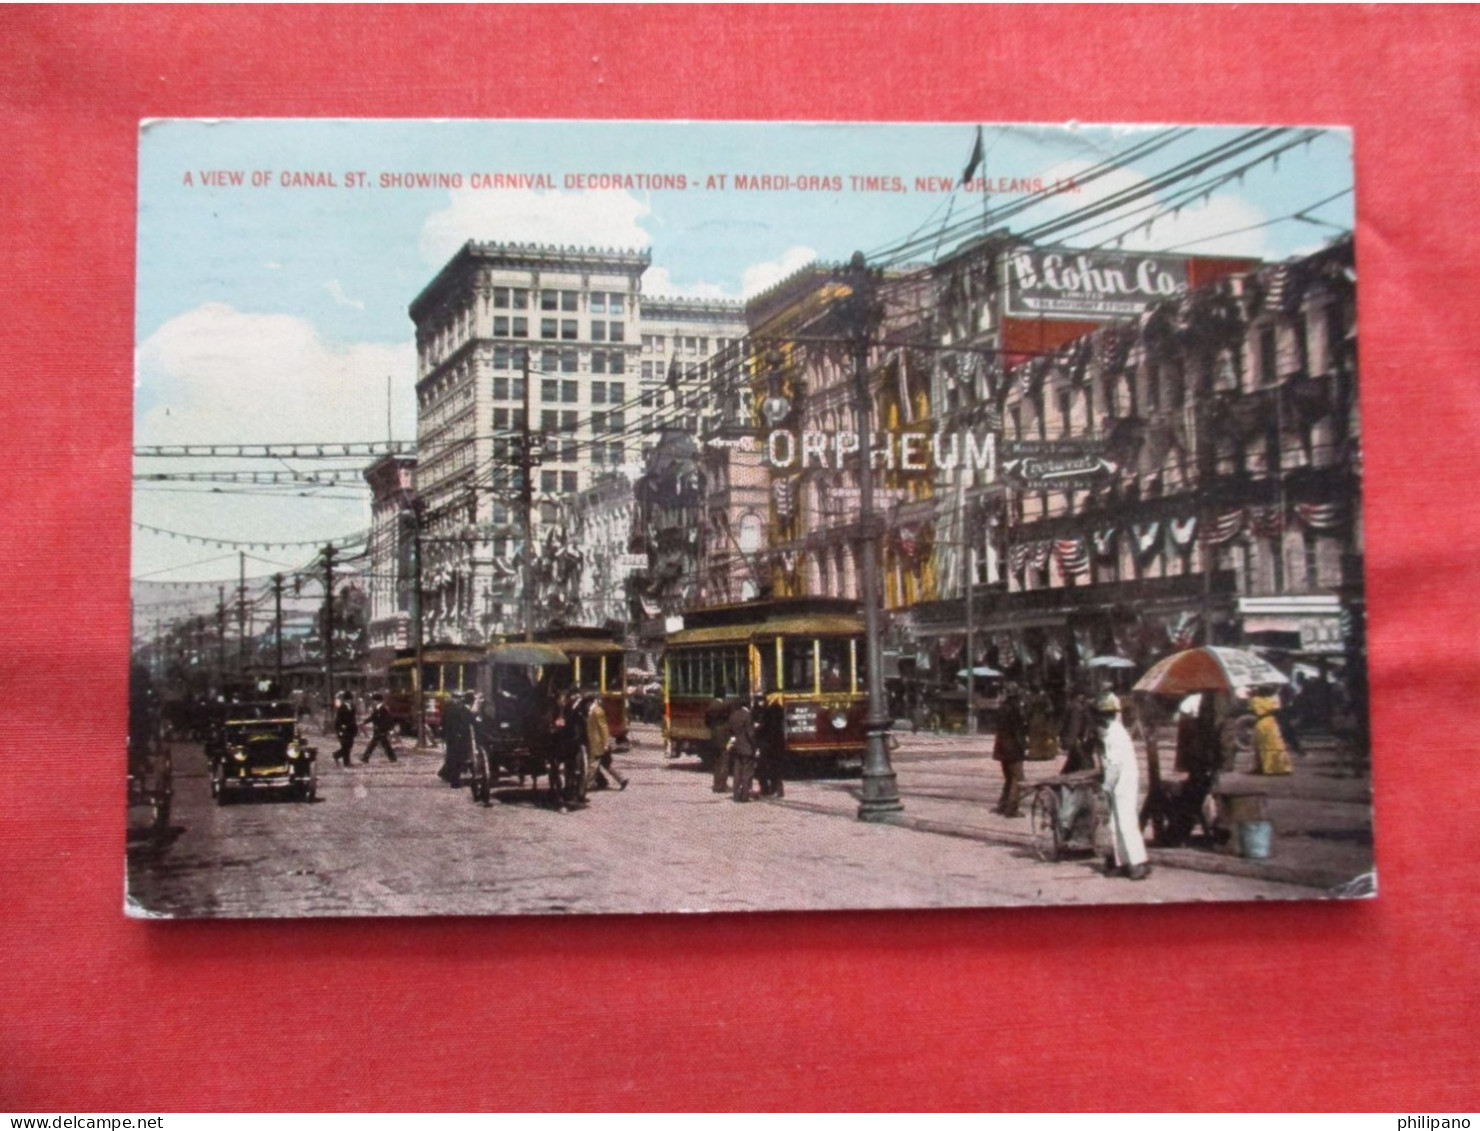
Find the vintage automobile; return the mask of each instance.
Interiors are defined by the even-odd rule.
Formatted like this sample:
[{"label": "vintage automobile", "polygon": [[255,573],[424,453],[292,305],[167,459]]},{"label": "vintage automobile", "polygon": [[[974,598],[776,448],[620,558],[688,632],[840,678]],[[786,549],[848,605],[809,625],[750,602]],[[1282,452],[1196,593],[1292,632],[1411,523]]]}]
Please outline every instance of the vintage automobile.
[{"label": "vintage automobile", "polygon": [[286,792],[300,800],[313,801],[316,797],[316,749],[304,741],[291,700],[247,695],[229,698],[217,706],[217,718],[205,748],[210,764],[210,785],[212,797],[222,806],[238,792],[261,789]]}]

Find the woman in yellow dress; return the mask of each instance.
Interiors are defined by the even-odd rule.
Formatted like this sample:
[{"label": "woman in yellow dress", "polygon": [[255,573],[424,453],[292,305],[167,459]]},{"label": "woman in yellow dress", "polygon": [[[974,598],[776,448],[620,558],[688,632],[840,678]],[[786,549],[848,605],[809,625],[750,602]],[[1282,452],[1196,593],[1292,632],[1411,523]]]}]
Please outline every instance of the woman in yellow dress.
[{"label": "woman in yellow dress", "polygon": [[1292,773],[1293,767],[1276,716],[1281,704],[1276,691],[1271,688],[1257,688],[1250,697],[1249,704],[1256,719],[1254,730],[1254,743],[1258,761],[1258,772],[1267,775],[1282,775]]}]

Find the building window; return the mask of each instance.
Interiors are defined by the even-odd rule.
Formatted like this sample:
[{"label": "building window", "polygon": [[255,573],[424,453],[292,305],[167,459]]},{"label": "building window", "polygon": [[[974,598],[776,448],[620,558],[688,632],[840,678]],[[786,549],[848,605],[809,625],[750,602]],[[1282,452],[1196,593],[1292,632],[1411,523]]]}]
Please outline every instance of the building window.
[{"label": "building window", "polygon": [[608,313],[613,314],[622,314],[624,303],[623,296],[618,293],[613,293],[608,295]]},{"label": "building window", "polygon": [[609,372],[613,374],[622,374],[625,370],[625,355],[621,352],[614,352],[609,355]]},{"label": "building window", "polygon": [[641,404],[644,409],[651,409],[654,405],[654,393],[650,390],[644,390],[641,395]]},{"label": "building window", "polygon": [[625,324],[620,322],[613,322],[609,324],[609,341],[614,342],[623,342],[625,339]]},{"label": "building window", "polygon": [[497,369],[508,370],[511,366],[511,351],[509,347],[505,346],[495,346],[493,350],[493,358],[492,362],[493,368]]},{"label": "building window", "polygon": [[558,352],[554,350],[543,350],[541,358],[541,370],[546,373],[552,373],[557,370],[559,362]]},{"label": "building window", "polygon": [[552,433],[558,430],[559,426],[559,413],[554,410],[543,410],[541,414],[541,431],[547,433]]},{"label": "building window", "polygon": [[556,340],[558,337],[558,319],[541,319],[541,338],[545,340]]},{"label": "building window", "polygon": [[542,290],[540,294],[540,307],[542,311],[554,311],[558,310],[560,301],[559,292],[554,290]]},{"label": "building window", "polygon": [[496,431],[507,431],[511,426],[511,414],[509,409],[505,408],[495,408],[493,415],[493,424]]},{"label": "building window", "polygon": [[552,493],[557,490],[559,473],[552,470],[546,470],[541,473],[540,487],[542,492],[547,493]]},{"label": "building window", "polygon": [[[528,320],[524,317],[516,317],[512,319],[512,336],[515,338],[528,338]],[[516,292],[516,294],[522,294],[522,292]]]},{"label": "building window", "polygon": [[607,451],[608,463],[614,466],[619,466],[624,462],[625,456],[624,445],[620,442],[607,445]]},{"label": "building window", "polygon": [[506,316],[495,316],[493,320],[493,335],[496,337],[510,337],[510,319]]},{"label": "building window", "polygon": [[605,313],[605,294],[602,292],[591,292],[589,299],[589,308],[591,313]]},{"label": "building window", "polygon": [[593,412],[591,418],[591,425],[593,433],[600,434],[607,432],[607,423],[608,413],[604,412]]},{"label": "building window", "polygon": [[492,304],[495,309],[508,309],[510,304],[510,295],[509,288],[505,287],[495,287],[493,290],[493,300]]},{"label": "building window", "polygon": [[578,443],[573,440],[564,440],[559,443],[557,450],[557,457],[560,462],[571,463],[578,462]]},{"label": "building window", "polygon": [[528,303],[528,293],[525,289],[519,288],[514,288],[510,290],[511,304],[511,308],[515,310],[522,310],[527,309]]},{"label": "building window", "polygon": [[564,471],[560,473],[561,477],[561,487],[564,492],[570,493],[574,493],[578,491],[578,471]]},{"label": "building window", "polygon": [[493,396],[495,400],[505,400],[509,399],[509,388],[510,382],[508,378],[501,377],[493,379]]},{"label": "building window", "polygon": [[619,382],[611,382],[608,386],[608,395],[609,403],[614,404],[621,404],[625,399],[625,388],[623,383]]},{"label": "building window", "polygon": [[561,381],[561,399],[562,403],[571,404],[578,403],[578,383],[574,381]]},{"label": "building window", "polygon": [[541,381],[541,400],[545,402],[558,402],[560,398],[559,389],[559,381],[552,379],[545,379]]},{"label": "building window", "polygon": [[606,324],[601,321],[593,321],[591,324],[591,340],[597,342],[604,342],[606,339]]},{"label": "building window", "polygon": [[511,387],[512,399],[519,400],[523,400],[525,396],[525,380],[522,376],[511,379]]},{"label": "building window", "polygon": [[560,371],[563,373],[576,373],[578,370],[578,358],[579,356],[577,350],[562,350],[560,354]]},{"label": "building window", "polygon": [[591,404],[606,404],[606,383],[598,381],[593,383],[591,389]]},{"label": "building window", "polygon": [[562,319],[560,325],[560,336],[562,340],[566,340],[573,341],[578,339],[578,321],[574,319]]},{"label": "building window", "polygon": [[593,351],[591,357],[591,370],[593,374],[602,374],[606,373],[607,355],[604,351]]},{"label": "building window", "polygon": [[578,429],[578,413],[575,411],[563,411],[561,414],[561,431],[568,433],[575,433]]}]

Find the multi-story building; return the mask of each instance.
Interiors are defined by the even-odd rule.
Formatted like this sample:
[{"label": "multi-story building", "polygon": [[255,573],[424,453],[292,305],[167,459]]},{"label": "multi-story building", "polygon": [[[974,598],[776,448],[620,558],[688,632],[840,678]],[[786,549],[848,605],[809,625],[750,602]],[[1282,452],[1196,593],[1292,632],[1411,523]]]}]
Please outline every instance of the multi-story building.
[{"label": "multi-story building", "polygon": [[[663,429],[680,420],[696,432],[703,416],[712,355],[728,349],[744,328],[740,304],[708,300],[644,299],[640,281],[650,262],[647,252],[470,242],[463,246],[411,304],[418,352],[418,487],[421,494],[424,614],[427,639],[476,641],[523,629],[523,609],[559,603],[568,618],[589,586],[579,574],[593,564],[586,549],[568,539],[574,497],[609,476],[640,465]],[[525,426],[534,436],[536,459],[530,483],[537,592],[529,603],[522,598],[523,499],[520,466]],[[547,549],[561,558],[547,563]]]},{"label": "multi-story building", "polygon": [[[1342,627],[1345,603],[1361,586],[1360,469],[1351,242],[1345,239],[1310,257],[1222,275],[1147,306],[1139,314],[1009,366],[990,390],[1001,419],[1003,470],[993,513],[1002,519],[981,528],[996,550],[976,611],[981,660],[1024,678],[1066,683],[1092,657],[1117,657],[1140,664],[1171,648],[1201,642],[1257,644],[1326,665],[1351,644]],[[1075,474],[1048,476],[1013,457],[1051,444]],[[962,602],[957,599],[921,612],[959,638]]]},{"label": "multi-story building", "polygon": [[638,468],[630,465],[600,479],[573,498],[569,510],[571,541],[581,552],[583,567],[579,576],[576,603],[569,618],[575,623],[590,626],[625,626],[630,620],[628,578],[640,569],[646,569],[646,559],[637,559],[630,551],[635,512],[633,481]]},{"label": "multi-story building", "polygon": [[415,596],[414,562],[415,482],[416,459],[388,454],[375,461],[363,473],[371,491],[371,524],[368,548],[368,665],[371,671],[384,671],[397,650],[414,646],[411,621]]}]

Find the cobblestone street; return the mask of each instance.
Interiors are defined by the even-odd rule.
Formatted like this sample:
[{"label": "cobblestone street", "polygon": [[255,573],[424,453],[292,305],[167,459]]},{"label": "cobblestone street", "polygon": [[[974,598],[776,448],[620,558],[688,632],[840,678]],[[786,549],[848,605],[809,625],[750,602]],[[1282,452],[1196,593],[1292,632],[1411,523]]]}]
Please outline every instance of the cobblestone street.
[{"label": "cobblestone street", "polygon": [[[1030,852],[1028,821],[994,818],[988,810],[1001,778],[982,741],[904,735],[894,760],[905,805],[902,824],[877,826],[856,820],[857,778],[814,777],[789,781],[785,800],[741,805],[711,791],[709,776],[692,759],[665,760],[656,727],[638,725],[633,750],[617,756],[632,785],[625,791],[594,792],[587,808],[560,814],[539,793],[507,782],[487,809],[437,779],[440,753],[413,753],[406,743],[399,761],[338,768],[321,740],[319,801],[308,804],[258,794],[220,808],[210,800],[205,760],[196,746],[175,746],[177,794],[170,836],[156,845],[140,838],[129,850],[130,909],[136,914],[175,916],[431,915],[916,907],[1307,898],[1327,894],[1321,887],[1181,866],[1161,866],[1142,884],[1102,876],[1093,857],[1043,864]],[[1030,780],[1053,769],[1030,765]]]}]

